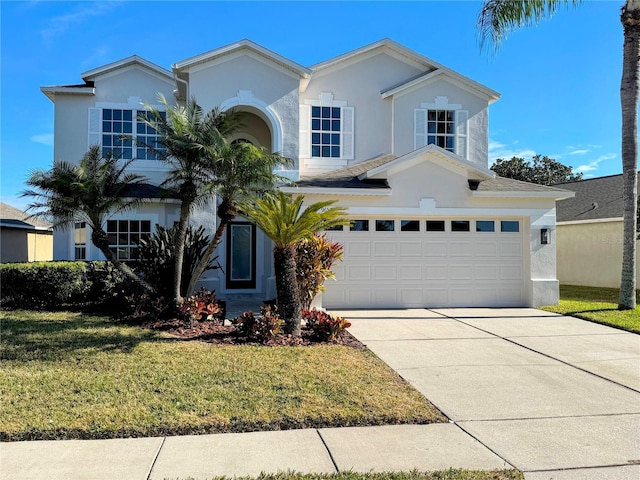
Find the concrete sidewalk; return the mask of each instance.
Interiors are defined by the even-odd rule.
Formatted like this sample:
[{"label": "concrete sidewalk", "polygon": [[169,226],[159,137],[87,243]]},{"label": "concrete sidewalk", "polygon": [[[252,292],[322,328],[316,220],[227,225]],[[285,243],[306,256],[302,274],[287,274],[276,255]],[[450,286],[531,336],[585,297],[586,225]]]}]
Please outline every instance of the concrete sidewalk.
[{"label": "concrete sidewalk", "polygon": [[440,309],[428,311],[415,309],[398,311],[341,311],[332,313],[347,317],[354,324],[350,331],[429,399],[460,427],[509,463],[524,472],[527,479],[640,479],[640,336],[590,322],[531,309]]},{"label": "concrete sidewalk", "polygon": [[74,441],[13,442],[0,444],[0,479],[106,479],[207,479],[218,475],[237,476],[292,470],[306,472],[418,470],[519,468],[530,480],[640,479],[640,336],[573,318],[530,309],[419,309],[387,311],[332,311],[352,321],[351,332],[441,409],[453,422],[446,424],[297,430],[157,438]]},{"label": "concrete sidewalk", "polygon": [[256,476],[263,472],[293,471],[307,473],[328,473],[351,470],[364,472],[398,470],[443,470],[452,467],[479,470],[512,468],[501,459],[454,424],[444,424],[292,430],[286,431],[152,438],[75,441],[14,442],[0,444],[0,478],[8,480],[70,480],[74,479],[117,480],[209,479],[215,476]]}]

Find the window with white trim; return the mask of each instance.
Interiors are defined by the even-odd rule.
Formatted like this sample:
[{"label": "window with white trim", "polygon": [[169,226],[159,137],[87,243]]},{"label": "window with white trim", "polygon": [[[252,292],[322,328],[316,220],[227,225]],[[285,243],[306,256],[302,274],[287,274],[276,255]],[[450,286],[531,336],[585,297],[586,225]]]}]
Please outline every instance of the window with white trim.
[{"label": "window with white trim", "polygon": [[[129,160],[135,158],[142,160],[158,160],[158,152],[162,152],[163,148],[158,144],[159,136],[154,128],[147,125],[143,119],[147,116],[147,111],[143,109],[121,108],[89,108],[89,145],[101,144],[102,150],[102,155],[105,156],[110,153],[120,159]],[[165,112],[160,112],[163,119],[167,118]],[[158,151],[149,150],[147,146],[152,147]]]},{"label": "window with white trim", "polygon": [[109,243],[109,247],[119,260],[137,260],[139,244],[140,239],[147,237],[151,234],[151,221],[147,220],[107,220],[107,234]]},{"label": "window with white trim", "polygon": [[424,103],[414,110],[414,148],[418,149],[426,145],[433,144],[460,156],[466,159],[468,150],[468,111],[462,109],[461,104],[450,104],[447,97],[438,96],[433,103]]},{"label": "window with white trim", "polygon": [[[322,160],[331,159],[333,166],[337,166],[342,162],[346,166],[346,160],[354,159],[354,108],[347,105],[347,101],[335,100],[330,92],[322,92],[317,99],[307,99],[300,106],[300,154],[301,158]],[[316,166],[321,167],[322,163]]]},{"label": "window with white trim", "polygon": [[74,226],[74,256],[75,260],[86,260],[86,239],[87,231],[86,222],[76,222]]}]

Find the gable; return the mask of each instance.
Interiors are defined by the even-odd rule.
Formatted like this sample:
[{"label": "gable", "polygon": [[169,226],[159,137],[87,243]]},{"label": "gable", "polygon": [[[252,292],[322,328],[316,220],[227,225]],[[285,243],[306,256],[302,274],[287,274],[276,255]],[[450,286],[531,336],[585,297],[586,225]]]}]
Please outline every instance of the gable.
[{"label": "gable", "polygon": [[170,103],[173,98],[173,91],[175,88],[175,83],[171,80],[159,76],[145,68],[136,65],[132,65],[124,68],[112,71],[107,74],[95,77],[94,83],[95,87],[95,102],[130,103],[132,98],[138,98],[138,105],[140,101],[156,105],[158,93],[162,93]]}]

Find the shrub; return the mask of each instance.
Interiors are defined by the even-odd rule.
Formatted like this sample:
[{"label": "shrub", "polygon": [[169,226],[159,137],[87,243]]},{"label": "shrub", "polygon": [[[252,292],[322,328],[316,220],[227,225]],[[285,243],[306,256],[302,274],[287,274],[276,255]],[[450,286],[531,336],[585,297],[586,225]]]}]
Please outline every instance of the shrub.
[{"label": "shrub", "polygon": [[212,320],[222,321],[222,311],[213,291],[209,291],[202,287],[199,292],[183,300],[179,307],[179,311],[184,320],[188,320],[192,329],[197,321]]},{"label": "shrub", "polygon": [[124,296],[123,308],[119,310],[122,314],[119,319],[134,323],[141,323],[145,321],[153,321],[168,316],[169,312],[174,311],[171,304],[163,297],[159,297],[155,294],[135,292]]},{"label": "shrub", "polygon": [[306,326],[314,332],[314,335],[323,340],[328,340],[333,341],[345,330],[351,326],[351,323],[341,317],[333,317],[324,311],[316,310],[315,308],[312,310],[304,310],[302,313],[302,317],[306,322]]},{"label": "shrub", "polygon": [[284,322],[275,311],[272,307],[268,305],[261,307],[261,316],[257,316],[251,311],[244,312],[241,316],[231,320],[241,335],[252,337],[263,343],[282,332]]},{"label": "shrub", "polygon": [[30,309],[47,309],[58,308],[63,305],[83,300],[89,290],[89,284],[86,279],[86,264],[82,262],[34,262],[28,263],[0,264],[0,283],[1,287],[0,300],[3,306]]},{"label": "shrub", "polygon": [[296,273],[302,307],[304,309],[308,309],[316,295],[324,289],[323,284],[326,279],[331,278],[335,278],[331,268],[336,261],[342,260],[344,247],[340,243],[329,240],[325,234],[316,234],[312,237],[296,244],[296,264],[297,268]]},{"label": "shrub", "polygon": [[[169,228],[157,225],[156,232],[149,237],[139,240],[139,269],[146,281],[152,285],[160,297],[173,298],[173,288],[175,265],[176,243],[179,237],[177,227]],[[192,274],[197,264],[204,255],[205,251],[211,240],[206,234],[203,227],[194,228],[190,226],[187,231],[183,261],[182,286],[181,295],[186,295],[186,289]],[[205,270],[220,268],[214,257]]]}]

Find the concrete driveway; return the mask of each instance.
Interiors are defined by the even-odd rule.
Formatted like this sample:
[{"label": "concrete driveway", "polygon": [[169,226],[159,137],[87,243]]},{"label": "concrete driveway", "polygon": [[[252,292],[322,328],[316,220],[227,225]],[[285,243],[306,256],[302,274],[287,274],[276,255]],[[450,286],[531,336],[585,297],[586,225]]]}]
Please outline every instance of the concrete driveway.
[{"label": "concrete driveway", "polygon": [[510,464],[524,472],[527,479],[640,479],[640,336],[578,319],[532,309],[408,309],[410,310],[331,311],[352,321],[350,332],[421,392],[456,424]]}]

